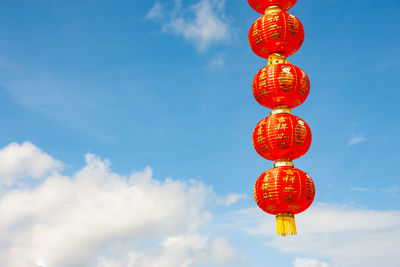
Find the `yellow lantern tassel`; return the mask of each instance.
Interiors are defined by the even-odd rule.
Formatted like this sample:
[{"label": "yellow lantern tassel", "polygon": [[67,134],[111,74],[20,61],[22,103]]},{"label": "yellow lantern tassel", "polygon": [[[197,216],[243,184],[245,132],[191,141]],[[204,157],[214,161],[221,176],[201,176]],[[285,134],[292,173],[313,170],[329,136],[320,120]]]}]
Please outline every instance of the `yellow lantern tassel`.
[{"label": "yellow lantern tassel", "polygon": [[290,213],[281,213],[283,214],[278,214],[276,217],[277,230],[277,234],[283,236],[285,236],[292,235],[290,236],[297,235],[297,231],[295,223],[294,215]]}]

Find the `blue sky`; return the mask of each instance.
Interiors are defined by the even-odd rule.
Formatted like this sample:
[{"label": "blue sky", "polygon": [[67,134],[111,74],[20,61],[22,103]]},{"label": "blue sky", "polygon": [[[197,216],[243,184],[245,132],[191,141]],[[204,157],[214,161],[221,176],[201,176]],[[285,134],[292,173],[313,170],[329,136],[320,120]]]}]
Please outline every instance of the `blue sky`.
[{"label": "blue sky", "polygon": [[[194,200],[190,190],[200,190],[205,202],[193,204],[198,211],[187,229],[179,233],[180,220],[174,219],[176,226],[157,237],[132,235],[129,240],[143,240],[133,246],[115,240],[115,232],[110,231],[108,242],[97,243],[88,237],[94,248],[73,263],[61,257],[45,259],[52,266],[129,266],[126,262],[115,262],[115,255],[137,252],[141,260],[125,260],[136,266],[168,266],[168,259],[178,259],[170,266],[234,266],[232,262],[246,266],[293,266],[297,267],[356,266],[375,266],[383,261],[385,266],[398,266],[400,262],[391,253],[373,255],[369,252],[400,245],[397,240],[386,240],[381,246],[358,249],[355,243],[349,250],[355,255],[371,255],[365,263],[340,252],[337,242],[347,242],[343,233],[359,238],[358,242],[368,243],[390,232],[400,237],[400,179],[394,167],[400,158],[398,107],[400,67],[400,38],[398,32],[400,4],[397,0],[353,0],[299,1],[289,12],[298,17],[304,25],[306,38],[302,48],[289,60],[307,73],[311,81],[311,92],[307,101],[292,112],[309,123],[313,133],[313,142],[309,152],[294,165],[309,173],[316,183],[317,195],[310,217],[320,219],[336,230],[326,232],[344,239],[327,238],[322,241],[315,237],[321,232],[306,229],[302,237],[289,243],[275,237],[271,219],[256,208],[252,196],[253,185],[259,174],[272,167],[272,163],[260,158],[252,147],[251,136],[255,125],[270,112],[253,100],[251,85],[254,74],[267,63],[251,52],[247,39],[247,30],[259,15],[244,1],[193,0],[71,1],[15,1],[1,0],[0,5],[0,118],[2,125],[0,135],[1,157],[8,163],[0,164],[1,173],[0,208],[9,202],[18,212],[18,192],[33,195],[49,188],[47,182],[67,177],[75,186],[80,184],[78,175],[88,169],[87,179],[113,176],[122,181],[133,173],[150,184],[161,183],[158,188],[168,196],[167,176],[185,196],[183,200]],[[380,227],[372,221],[359,229],[336,228],[329,223],[329,216],[343,216],[338,222],[362,223],[360,218],[388,218],[395,223]],[[172,257],[167,247],[170,242],[204,243],[204,251],[196,253],[182,252]],[[10,259],[15,247],[21,247],[16,236],[8,236],[0,246],[5,252],[1,262],[16,266]],[[16,225],[24,224],[26,233],[34,233],[39,221],[23,224],[25,214],[0,228],[0,236]],[[157,249],[166,253],[162,264],[146,259]],[[322,243],[338,253],[316,252],[311,248]],[[177,215],[178,205],[166,218],[190,215],[190,211]],[[204,255],[208,260],[188,260],[189,254]],[[291,246],[311,242],[310,249],[299,250]],[[48,210],[33,210],[29,214],[36,218]],[[119,249],[106,247],[116,242],[123,244]],[[35,251],[29,260],[47,253]],[[9,216],[6,209],[0,209],[0,217]],[[66,215],[61,207],[54,217]],[[135,213],[135,206],[126,205],[126,209]],[[44,250],[54,242],[39,245]],[[202,221],[202,216],[209,213],[211,217]],[[85,153],[96,155],[85,160]],[[222,250],[225,258],[215,256]],[[134,225],[135,218],[125,219]],[[307,221],[307,211],[301,218]],[[126,190],[132,186],[125,181]],[[95,188],[88,188],[88,196]]]}]

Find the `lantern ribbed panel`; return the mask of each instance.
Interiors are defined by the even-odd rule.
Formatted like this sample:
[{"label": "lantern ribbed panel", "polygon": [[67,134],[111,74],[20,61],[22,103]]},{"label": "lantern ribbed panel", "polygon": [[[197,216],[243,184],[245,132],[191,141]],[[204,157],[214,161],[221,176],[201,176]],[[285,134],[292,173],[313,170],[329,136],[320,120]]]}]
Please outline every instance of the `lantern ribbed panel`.
[{"label": "lantern ribbed panel", "polygon": [[266,9],[270,6],[276,5],[283,9],[285,11],[289,10],[297,1],[298,0],[248,0],[249,5],[256,11],[259,13],[264,14]]},{"label": "lantern ribbed panel", "polygon": [[271,13],[263,16],[256,20],[254,24],[251,27],[248,36],[250,46],[254,53],[263,58],[268,59],[269,55],[273,53],[280,53],[285,56],[288,57],[298,51],[304,40],[304,29],[302,23],[294,16],[285,12],[281,12],[277,13]]},{"label": "lantern ribbed panel", "polygon": [[311,144],[312,137],[311,135],[311,131],[307,123],[299,117],[289,114],[282,113],[284,114],[278,114],[272,115],[260,121],[255,128],[253,135],[253,144],[255,149],[262,157],[272,161],[280,159],[287,159],[294,160],[304,155],[308,150]]},{"label": "lantern ribbed panel", "polygon": [[260,105],[272,109],[278,106],[287,106],[291,108],[297,107],[305,101],[310,91],[310,84],[309,79],[305,72],[300,68],[291,64],[278,64],[267,66],[261,69],[256,75],[253,82],[253,95]]},{"label": "lantern ribbed panel", "polygon": [[298,214],[309,208],[313,201],[315,196],[315,188],[314,183],[310,176],[302,170],[291,167],[278,167],[267,171],[260,175],[255,184],[254,193],[254,197],[257,204],[262,210],[270,214],[274,215],[287,213],[294,214]]}]

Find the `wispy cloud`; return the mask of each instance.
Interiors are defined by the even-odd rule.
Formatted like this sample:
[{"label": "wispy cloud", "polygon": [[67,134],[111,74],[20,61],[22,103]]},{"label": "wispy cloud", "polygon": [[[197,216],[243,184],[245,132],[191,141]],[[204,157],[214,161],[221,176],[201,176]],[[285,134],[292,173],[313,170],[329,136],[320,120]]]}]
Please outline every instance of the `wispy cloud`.
[{"label": "wispy cloud", "polygon": [[353,134],[350,138],[347,144],[347,146],[352,146],[358,144],[367,140],[367,139],[363,134],[359,134],[357,135]]},{"label": "wispy cloud", "polygon": [[380,189],[381,192],[388,193],[390,196],[398,198],[400,195],[400,187],[398,185],[394,185],[392,186]]},{"label": "wispy cloud", "polygon": [[229,207],[230,206],[236,203],[242,199],[247,197],[246,195],[242,194],[230,194],[224,198],[220,198],[219,197],[218,204]]},{"label": "wispy cloud", "polygon": [[329,267],[330,265],[328,263],[322,262],[316,259],[302,258],[296,258],[294,263],[293,264],[294,267]]},{"label": "wispy cloud", "polygon": [[400,192],[400,187],[398,185],[394,185],[386,188],[382,188],[381,191],[386,192],[395,193]]},{"label": "wispy cloud", "polygon": [[161,13],[162,6],[157,2],[147,14],[147,19],[156,19],[162,23],[162,31],[168,33],[183,37],[186,40],[192,43],[199,52],[203,52],[210,48],[212,45],[229,41],[231,37],[231,32],[229,23],[226,18],[225,13],[225,1],[209,0],[199,0],[196,4],[186,7],[183,5],[181,0],[174,0],[174,8],[168,12],[164,10],[165,13],[168,13],[169,18],[165,20],[160,20],[162,12]]},{"label": "wispy cloud", "polygon": [[350,190],[354,192],[361,192],[368,191],[368,189],[367,188],[359,187],[352,187]]},{"label": "wispy cloud", "polygon": [[224,59],[220,56],[213,58],[209,63],[208,68],[209,66],[209,69],[214,71],[223,69],[225,63]]},{"label": "wispy cloud", "polygon": [[163,6],[158,2],[156,2],[152,8],[149,11],[146,16],[147,19],[151,19],[160,18],[162,17]]}]

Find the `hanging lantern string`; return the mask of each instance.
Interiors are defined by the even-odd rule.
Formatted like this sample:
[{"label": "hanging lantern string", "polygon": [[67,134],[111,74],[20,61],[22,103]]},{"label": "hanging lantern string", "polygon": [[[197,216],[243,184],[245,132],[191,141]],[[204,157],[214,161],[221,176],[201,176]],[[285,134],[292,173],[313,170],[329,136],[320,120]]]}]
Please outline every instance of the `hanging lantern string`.
[{"label": "hanging lantern string", "polygon": [[302,69],[292,64],[286,58],[297,52],[303,44],[304,38],[304,29],[300,20],[287,12],[298,0],[247,0],[251,7],[263,16],[256,20],[251,27],[248,35],[250,47],[256,55],[268,60],[268,64],[257,73],[254,79],[252,88],[254,97],[260,105],[272,109],[270,115],[258,123],[253,133],[253,145],[257,153],[265,159],[274,161],[274,168],[265,172],[257,179],[254,189],[254,197],[257,204],[263,211],[276,216],[276,230],[278,235],[285,236],[297,235],[295,220],[295,214],[299,214],[309,208],[315,198],[315,189],[314,182],[308,174],[294,167],[293,161],[306,153],[311,145],[311,130],[305,121],[298,117],[291,114],[292,109],[302,104],[309,95],[310,83],[308,76]]}]

